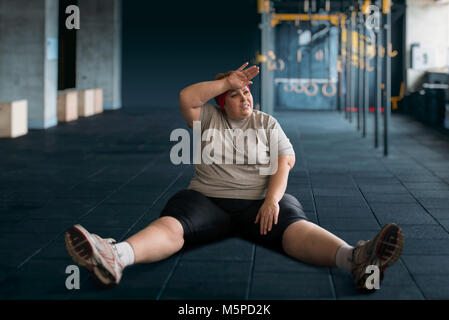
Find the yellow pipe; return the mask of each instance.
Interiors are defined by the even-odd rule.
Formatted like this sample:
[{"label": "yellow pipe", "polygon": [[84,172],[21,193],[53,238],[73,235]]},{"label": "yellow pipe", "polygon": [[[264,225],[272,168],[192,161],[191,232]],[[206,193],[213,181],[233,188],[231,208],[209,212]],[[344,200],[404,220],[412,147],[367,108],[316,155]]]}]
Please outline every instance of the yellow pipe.
[{"label": "yellow pipe", "polygon": [[274,27],[281,21],[310,21],[314,20],[329,21],[333,24],[337,26],[338,26],[338,21],[339,15],[322,15],[294,14],[274,14],[272,19],[271,22],[271,26]]},{"label": "yellow pipe", "polygon": [[400,91],[398,96],[391,97],[392,106],[392,110],[397,110],[398,108],[398,103],[403,99],[405,90],[405,83],[403,82],[401,82]]},{"label": "yellow pipe", "polygon": [[383,3],[382,8],[383,14],[389,14],[391,9],[391,0],[383,0]]},{"label": "yellow pipe", "polygon": [[258,0],[257,3],[257,10],[259,14],[263,13],[263,1],[265,0]]},{"label": "yellow pipe", "polygon": [[346,43],[347,39],[347,31],[348,30],[344,29],[342,31],[342,42],[345,43]]},{"label": "yellow pipe", "polygon": [[369,0],[365,0],[362,7],[362,13],[366,15],[370,14],[368,13],[370,12],[366,12],[368,11],[368,7],[371,5],[371,1]]},{"label": "yellow pipe", "polygon": [[269,13],[270,4],[269,0],[258,0],[257,5],[258,9],[258,13],[260,14],[265,13]]}]

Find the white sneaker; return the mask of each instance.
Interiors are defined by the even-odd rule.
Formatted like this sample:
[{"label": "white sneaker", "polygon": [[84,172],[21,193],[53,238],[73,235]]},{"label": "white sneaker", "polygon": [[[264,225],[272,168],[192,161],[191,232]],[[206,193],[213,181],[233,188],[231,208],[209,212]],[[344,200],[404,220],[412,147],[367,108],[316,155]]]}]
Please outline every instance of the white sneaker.
[{"label": "white sneaker", "polygon": [[65,238],[66,247],[69,254],[77,265],[85,267],[105,286],[112,286],[116,285],[120,282],[124,268],[121,262],[116,249],[113,245],[116,241],[112,238],[104,239],[95,234],[90,233],[80,225],[77,224],[71,227],[66,231]]}]

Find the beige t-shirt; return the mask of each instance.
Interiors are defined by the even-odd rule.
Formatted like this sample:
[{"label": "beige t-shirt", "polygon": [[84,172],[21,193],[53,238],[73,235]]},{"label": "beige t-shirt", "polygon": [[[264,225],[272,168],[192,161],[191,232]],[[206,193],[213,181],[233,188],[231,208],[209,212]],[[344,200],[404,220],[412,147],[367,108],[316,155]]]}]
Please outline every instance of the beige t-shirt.
[{"label": "beige t-shirt", "polygon": [[264,199],[270,176],[276,171],[268,168],[277,168],[274,164],[278,157],[284,155],[295,155],[294,150],[289,140],[281,128],[277,120],[270,115],[254,109],[252,114],[248,119],[240,120],[230,120],[223,111],[211,104],[207,103],[201,107],[200,117],[201,125],[201,164],[194,164],[195,172],[188,188],[195,190],[209,197],[243,199]]}]

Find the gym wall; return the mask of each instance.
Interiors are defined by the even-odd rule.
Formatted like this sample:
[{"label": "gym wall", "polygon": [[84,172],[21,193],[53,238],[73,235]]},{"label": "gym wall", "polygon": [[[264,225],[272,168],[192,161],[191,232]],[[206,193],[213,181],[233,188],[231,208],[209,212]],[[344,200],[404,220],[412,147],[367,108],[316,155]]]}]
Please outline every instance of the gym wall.
[{"label": "gym wall", "polygon": [[[196,82],[212,80],[217,73],[235,69],[245,62],[255,63],[256,52],[260,47],[260,33],[258,27],[260,18],[257,12],[257,0],[232,0],[218,3],[213,1],[176,1],[176,2],[128,0],[123,2],[123,34],[122,95],[124,108],[142,108],[178,107],[178,94],[181,89]],[[256,105],[259,101],[259,76],[251,87]]]}]

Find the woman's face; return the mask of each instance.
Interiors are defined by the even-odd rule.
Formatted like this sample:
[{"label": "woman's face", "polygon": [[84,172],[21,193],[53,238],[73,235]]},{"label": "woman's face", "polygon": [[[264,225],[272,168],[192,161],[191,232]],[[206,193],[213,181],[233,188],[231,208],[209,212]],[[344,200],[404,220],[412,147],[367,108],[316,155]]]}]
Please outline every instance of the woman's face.
[{"label": "woman's face", "polygon": [[253,111],[253,98],[248,88],[244,86],[244,88],[232,90],[229,91],[226,96],[224,108],[228,117],[232,120],[242,120],[250,117]]}]

